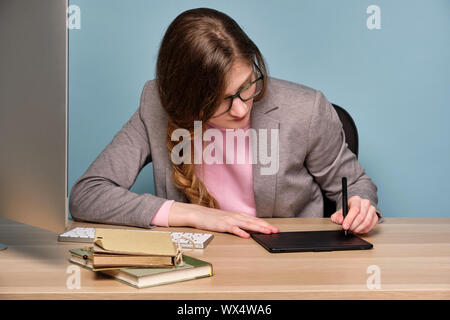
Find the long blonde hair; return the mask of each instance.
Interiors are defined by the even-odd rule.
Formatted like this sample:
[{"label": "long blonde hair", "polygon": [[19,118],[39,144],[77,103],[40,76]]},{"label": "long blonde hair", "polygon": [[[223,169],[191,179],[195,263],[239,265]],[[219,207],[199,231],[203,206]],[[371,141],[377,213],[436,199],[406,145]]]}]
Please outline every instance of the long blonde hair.
[{"label": "long blonde hair", "polygon": [[[262,55],[257,47],[233,19],[227,15],[214,9],[204,8],[199,8],[182,12],[169,26],[162,40],[158,55],[156,70],[156,81],[162,105],[168,115],[168,127],[166,139],[166,143],[170,156],[175,145],[171,138],[174,130],[181,128],[189,130],[191,146],[190,150],[194,150],[193,146],[194,120],[203,121],[202,134],[204,130],[204,125],[216,111],[225,96],[226,84],[226,78],[234,62],[240,59],[246,61],[251,65],[256,62],[263,74],[267,74],[266,66]],[[190,202],[213,208],[220,208],[217,200],[210,194],[201,180],[197,176],[193,162],[177,164],[171,161],[174,185],[184,193]],[[259,101],[263,96],[267,87],[265,82],[261,92],[253,101]]]}]

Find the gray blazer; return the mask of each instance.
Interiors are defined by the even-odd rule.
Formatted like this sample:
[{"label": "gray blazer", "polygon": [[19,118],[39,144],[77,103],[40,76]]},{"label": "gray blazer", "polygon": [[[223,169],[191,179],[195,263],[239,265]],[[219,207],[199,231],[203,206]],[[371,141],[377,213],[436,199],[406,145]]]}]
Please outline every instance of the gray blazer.
[{"label": "gray blazer", "polygon": [[[346,175],[348,183],[348,198],[356,195],[368,199],[376,207],[378,200],[376,187],[347,146],[341,122],[333,107],[320,91],[295,83],[269,77],[267,81],[267,90],[263,99],[253,103],[251,114],[251,127],[255,129],[279,129],[279,168],[276,174],[262,176],[260,162],[253,165],[253,186],[257,216],[262,218],[281,217],[323,217],[323,205],[322,188],[330,199],[336,201],[338,209],[341,208],[341,177]],[[166,200],[170,199],[181,202],[189,202],[184,194],[174,186],[168,150],[166,146],[167,116],[161,105],[155,81],[151,80],[145,84],[141,97],[139,108],[74,185],[70,193],[69,207],[72,217],[77,220],[145,227],[149,229],[151,219]],[[137,194],[129,191],[142,168],[150,162],[153,162],[155,194]]]}]

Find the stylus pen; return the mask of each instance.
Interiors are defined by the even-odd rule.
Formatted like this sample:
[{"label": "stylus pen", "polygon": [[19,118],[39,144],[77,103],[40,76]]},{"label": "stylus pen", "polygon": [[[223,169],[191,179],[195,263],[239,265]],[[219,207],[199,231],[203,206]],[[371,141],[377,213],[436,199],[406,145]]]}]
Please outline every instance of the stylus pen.
[{"label": "stylus pen", "polygon": [[[346,177],[343,177],[342,180],[342,205],[343,215],[343,219],[344,221],[346,217],[348,212],[347,195],[347,181]],[[347,230],[344,230],[344,233],[346,237],[347,235]]]}]

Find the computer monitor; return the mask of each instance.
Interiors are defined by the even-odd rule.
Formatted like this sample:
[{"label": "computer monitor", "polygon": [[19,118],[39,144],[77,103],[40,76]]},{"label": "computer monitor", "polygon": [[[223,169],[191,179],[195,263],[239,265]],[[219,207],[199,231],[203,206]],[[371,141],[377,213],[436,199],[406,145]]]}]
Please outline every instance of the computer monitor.
[{"label": "computer monitor", "polygon": [[65,230],[68,218],[67,163],[67,114],[68,62],[67,1],[57,0],[42,0],[38,1],[20,0],[0,0],[0,187],[0,216],[12,220],[60,233]]}]

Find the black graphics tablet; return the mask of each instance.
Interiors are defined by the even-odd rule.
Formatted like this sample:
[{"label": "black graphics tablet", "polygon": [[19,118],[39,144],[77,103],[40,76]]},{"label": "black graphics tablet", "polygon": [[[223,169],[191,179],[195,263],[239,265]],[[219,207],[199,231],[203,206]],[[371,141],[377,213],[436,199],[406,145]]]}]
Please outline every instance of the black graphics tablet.
[{"label": "black graphics tablet", "polygon": [[319,251],[354,250],[361,250],[374,248],[372,244],[362,239],[355,235],[350,233],[346,237],[343,230],[332,230],[330,231],[308,231],[286,232],[282,232],[271,234],[251,233],[251,237],[262,246],[271,253],[294,252]]}]

